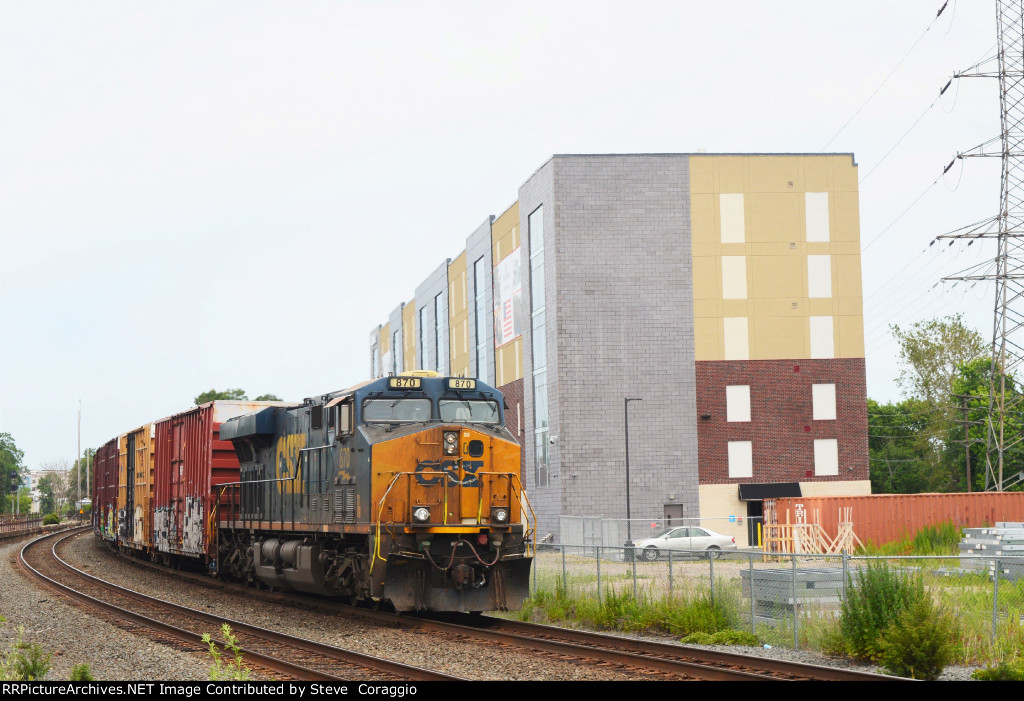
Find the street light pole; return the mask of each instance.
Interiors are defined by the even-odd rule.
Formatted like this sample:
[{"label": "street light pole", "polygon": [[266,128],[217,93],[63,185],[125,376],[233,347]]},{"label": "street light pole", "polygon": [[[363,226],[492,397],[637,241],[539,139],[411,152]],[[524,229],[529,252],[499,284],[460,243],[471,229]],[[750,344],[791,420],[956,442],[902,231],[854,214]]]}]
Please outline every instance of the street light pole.
[{"label": "street light pole", "polygon": [[627,555],[632,556],[633,543],[631,537],[631,518],[630,485],[629,450],[628,406],[629,402],[634,401],[642,401],[642,398],[628,398],[624,398],[625,458],[626,486],[627,530],[627,540],[625,544],[627,551]]}]

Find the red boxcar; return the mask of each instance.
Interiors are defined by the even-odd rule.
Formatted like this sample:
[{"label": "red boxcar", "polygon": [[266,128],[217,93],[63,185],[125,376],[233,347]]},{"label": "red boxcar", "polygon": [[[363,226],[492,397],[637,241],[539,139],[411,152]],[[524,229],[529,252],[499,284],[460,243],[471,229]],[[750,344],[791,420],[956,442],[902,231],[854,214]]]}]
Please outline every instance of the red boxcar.
[{"label": "red boxcar", "polygon": [[100,447],[95,454],[93,465],[93,484],[92,503],[94,532],[107,540],[116,540],[117,529],[118,465],[119,455],[117,437]]},{"label": "red boxcar", "polygon": [[230,418],[253,412],[261,408],[286,403],[217,400],[158,421],[155,425],[155,463],[153,512],[153,541],[158,552],[197,558],[213,566],[217,553],[214,517],[220,496],[218,488],[222,484],[239,481],[239,464],[231,442],[219,440],[220,424]]}]

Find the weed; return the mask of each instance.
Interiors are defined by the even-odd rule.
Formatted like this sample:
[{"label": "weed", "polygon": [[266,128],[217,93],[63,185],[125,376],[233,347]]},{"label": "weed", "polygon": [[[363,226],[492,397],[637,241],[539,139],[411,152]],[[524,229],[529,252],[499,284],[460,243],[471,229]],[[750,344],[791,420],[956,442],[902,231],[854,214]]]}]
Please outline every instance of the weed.
[{"label": "weed", "polygon": [[892,674],[926,680],[935,680],[953,659],[953,621],[927,597],[921,597],[900,613],[897,619],[885,632],[881,645],[880,661],[883,667]]},{"label": "weed", "polygon": [[976,670],[972,673],[972,677],[976,680],[989,681],[1024,681],[1024,664],[1018,661],[1017,663],[1000,662],[997,666]]},{"label": "weed", "polygon": [[69,681],[73,681],[86,682],[95,681],[95,680],[88,665],[84,663],[74,666],[69,677]]},{"label": "weed", "polygon": [[846,653],[857,659],[877,661],[882,653],[881,642],[883,633],[894,623],[901,613],[924,596],[923,581],[920,577],[905,576],[889,568],[884,561],[859,570],[856,575],[856,586],[851,582],[846,599],[843,603],[840,630],[846,642]]},{"label": "weed", "polygon": [[733,630],[724,630],[711,634],[704,632],[693,633],[679,640],[683,644],[716,645],[735,645],[758,646],[760,645],[758,638],[753,634],[747,631]]},{"label": "weed", "polygon": [[244,665],[241,650],[236,637],[228,624],[224,623],[221,628],[221,632],[224,639],[223,647],[233,652],[233,658],[225,662],[222,651],[218,648],[218,643],[214,642],[209,633],[204,633],[201,640],[209,646],[208,655],[213,661],[209,671],[209,677],[211,681],[244,681],[249,679],[250,671],[248,667]]}]

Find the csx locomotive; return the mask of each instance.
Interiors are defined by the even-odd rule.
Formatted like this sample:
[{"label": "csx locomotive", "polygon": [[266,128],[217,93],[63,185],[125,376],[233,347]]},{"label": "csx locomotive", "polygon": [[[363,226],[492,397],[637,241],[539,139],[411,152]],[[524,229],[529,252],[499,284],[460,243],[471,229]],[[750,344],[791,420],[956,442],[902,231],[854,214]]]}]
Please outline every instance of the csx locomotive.
[{"label": "csx locomotive", "polygon": [[527,501],[519,480],[520,448],[504,424],[502,394],[477,380],[417,374],[382,378],[354,388],[318,397],[297,408],[270,407],[223,423],[219,436],[233,442],[242,469],[239,484],[222,487],[237,490],[236,508],[220,514],[220,569],[274,587],[367,599],[385,599],[398,610],[476,611],[519,607],[528,592],[531,546]]},{"label": "csx locomotive", "polygon": [[[176,439],[174,416],[157,423],[152,454],[156,475],[151,556],[169,563],[190,557],[203,561],[210,572],[258,585],[374,602],[389,602],[396,610],[475,611],[518,608],[527,595],[534,543],[534,518],[520,480],[520,447],[505,425],[502,393],[476,379],[448,377],[422,371],[382,378],[290,405],[249,406],[240,417],[223,407],[222,419],[183,419]],[[188,441],[207,441],[211,478],[201,471],[198,480],[180,478],[196,471],[188,466]],[[239,467],[237,473],[224,473],[225,458],[216,454],[217,446],[233,446]],[[96,532],[110,540],[112,528],[105,528],[102,506]],[[120,501],[139,503],[122,484]],[[148,549],[144,544],[125,540],[128,549]],[[131,470],[120,470],[131,493]],[[116,511],[118,523],[130,521],[121,510]],[[137,527],[120,531],[146,530],[136,513]],[[161,465],[167,465],[168,478],[161,479]]]}]

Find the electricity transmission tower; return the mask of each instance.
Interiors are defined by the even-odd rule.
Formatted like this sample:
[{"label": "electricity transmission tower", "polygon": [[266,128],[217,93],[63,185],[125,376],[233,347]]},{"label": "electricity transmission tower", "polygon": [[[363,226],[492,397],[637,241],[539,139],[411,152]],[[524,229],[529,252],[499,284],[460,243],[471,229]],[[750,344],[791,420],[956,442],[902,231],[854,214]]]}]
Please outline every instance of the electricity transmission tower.
[{"label": "electricity transmission tower", "polygon": [[996,0],[997,20],[997,53],[954,77],[998,77],[1001,115],[1001,134],[956,157],[1000,157],[1002,166],[1000,208],[996,216],[939,238],[993,238],[997,243],[996,257],[944,280],[979,280],[995,282],[995,299],[993,319],[992,354],[987,423],[985,489],[999,491],[1024,478],[1024,471],[1004,480],[1004,466],[1008,451],[1024,438],[1020,435],[1007,435],[1005,417],[1021,395],[1013,392],[1007,397],[1008,379],[1024,366],[1024,0]]}]

